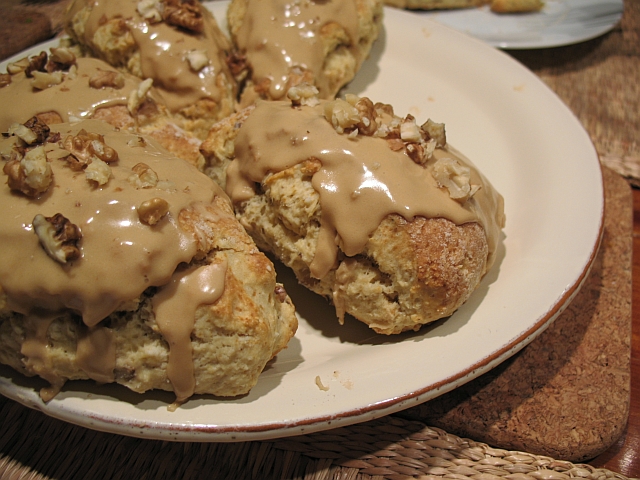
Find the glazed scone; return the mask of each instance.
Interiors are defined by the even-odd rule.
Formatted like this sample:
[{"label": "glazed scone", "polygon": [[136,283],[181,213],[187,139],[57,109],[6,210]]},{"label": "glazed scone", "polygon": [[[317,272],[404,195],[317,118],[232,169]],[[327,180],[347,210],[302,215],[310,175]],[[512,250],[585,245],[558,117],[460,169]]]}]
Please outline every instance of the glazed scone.
[{"label": "glazed scone", "polygon": [[351,95],[346,100],[297,102],[262,101],[242,114],[227,120],[228,128],[213,129],[212,134],[229,135],[224,139],[208,139],[203,145],[228,146],[212,169],[217,169],[235,206],[236,216],[261,248],[271,252],[294,271],[300,283],[333,301],[340,321],[347,312],[376,331],[388,335],[418,329],[425,324],[450,315],[467,300],[494,261],[504,219],[503,200],[486,179],[460,155],[446,145],[443,125],[428,121],[420,128],[412,117],[401,118],[394,115],[391,107]]},{"label": "glazed scone", "polygon": [[102,60],[89,57],[77,57],[72,49],[65,47],[54,48],[49,52],[44,51],[37,55],[23,58],[8,65],[8,71],[0,85],[0,104],[6,106],[0,112],[0,131],[6,132],[13,123],[22,123],[35,116],[49,125],[88,119],[100,119],[116,127],[152,136],[166,149],[202,169],[205,162],[199,150],[201,140],[178,126],[179,119],[175,120],[162,100],[162,96],[149,80],[144,81],[130,74],[120,72]]},{"label": "glazed scone", "polygon": [[213,181],[187,163],[168,154],[151,139],[118,131],[102,121],[88,120],[73,124],[56,124],[49,129],[35,118],[2,140],[16,145],[13,149],[3,146],[5,183],[0,190],[0,343],[0,361],[29,376],[38,375],[52,384],[40,393],[47,401],[69,380],[92,379],[101,383],[117,382],[139,393],[155,388],[175,392],[177,405],[196,393],[229,396],[245,394],[254,386],[266,363],[285,347],[298,326],[294,308],[282,286],[276,283],[274,265],[260,252],[234,216],[229,199]]},{"label": "glazed scone", "polygon": [[294,4],[283,0],[232,0],[227,12],[227,18],[232,41],[249,68],[250,76],[243,90],[241,104],[246,107],[258,98],[269,99],[283,99],[289,88],[301,83],[311,83],[317,87],[321,98],[332,99],[343,86],[352,80],[369,53],[380,31],[383,15],[382,0],[335,0],[325,1],[303,0]]},{"label": "glazed scone", "polygon": [[92,56],[100,58],[115,67],[144,79],[152,79],[154,85],[162,95],[163,101],[174,115],[181,119],[180,126],[200,138],[204,138],[211,124],[231,114],[236,106],[237,85],[227,63],[227,57],[230,53],[230,44],[210,12],[196,0],[74,0],[66,13],[65,26],[67,33]]}]

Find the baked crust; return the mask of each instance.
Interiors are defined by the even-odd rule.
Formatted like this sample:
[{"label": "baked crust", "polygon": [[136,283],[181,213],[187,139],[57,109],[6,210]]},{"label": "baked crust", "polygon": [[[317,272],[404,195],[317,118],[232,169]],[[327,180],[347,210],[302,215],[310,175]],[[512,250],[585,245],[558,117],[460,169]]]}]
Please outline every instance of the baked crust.
[{"label": "baked crust", "polygon": [[[139,227],[145,238],[153,241],[141,246],[156,263],[171,265],[158,236],[171,235],[171,228],[178,229],[193,248],[191,260],[177,265],[172,280],[178,273],[213,266],[223,271],[223,288],[215,302],[187,301],[175,321],[194,322],[188,343],[191,350],[195,385],[191,393],[231,396],[245,394],[254,386],[268,361],[285,347],[296,331],[297,323],[294,306],[281,285],[276,282],[274,265],[257,247],[236,219],[228,198],[202,174],[179,159],[166,153],[150,140],[146,143],[136,142],[138,136],[112,131],[105,136],[106,145],[117,145],[118,160],[110,167],[114,172],[109,182],[121,182],[113,189],[120,202],[128,201],[127,191],[142,199],[164,194],[150,186],[136,187],[129,176],[133,165],[140,161],[142,148],[152,156],[161,179],[175,168],[181,168],[180,183],[184,177],[193,194],[182,188],[189,204],[163,225]],[[9,275],[4,275],[0,287],[0,361],[29,376],[38,375],[50,382],[53,388],[42,391],[43,398],[48,400],[67,380],[88,379],[106,381],[86,369],[86,359],[80,359],[79,343],[94,331],[114,336],[115,364],[111,380],[138,392],[154,389],[176,391],[169,369],[172,345],[158,320],[157,304],[164,301],[160,296],[168,284],[151,283],[138,297],[124,301],[104,319],[92,326],[75,308],[42,310],[48,298],[57,294],[36,292],[26,299]],[[60,269],[79,275],[83,264],[59,266],[38,247],[36,242],[35,258],[40,262],[40,268],[29,266],[22,275],[27,276],[40,271],[45,279],[49,271],[60,274]],[[79,185],[85,181],[81,170],[74,174],[62,159],[52,160],[53,176],[64,185]],[[111,265],[131,258],[116,249],[110,250],[105,255],[101,271],[92,273],[100,277],[108,277],[113,274]],[[37,201],[44,212],[54,207],[73,219],[79,214],[69,213],[61,203],[48,207],[47,198],[55,198],[56,192],[45,193]],[[87,226],[82,239],[84,257],[77,262],[87,262],[95,249],[88,249],[96,243]],[[5,212],[13,203],[25,205],[30,200],[15,191],[1,196]],[[92,201],[77,194],[82,191],[87,196],[96,195],[95,190],[79,186],[73,197],[77,208]],[[92,121],[73,126],[74,130],[105,132],[102,122]],[[124,282],[119,276],[99,283],[106,293],[112,291],[110,285]],[[15,228],[2,224],[0,235],[13,241]],[[144,267],[142,284],[153,281],[156,272]],[[24,232],[23,244],[31,244],[35,234],[19,227],[17,231]],[[121,269],[135,273],[139,267],[123,265]],[[201,204],[201,198],[212,198],[211,203]],[[186,248],[176,243],[171,246],[177,250]],[[190,307],[195,313],[195,318],[189,318]],[[178,198],[169,192],[166,198]],[[137,208],[142,221],[142,207]],[[132,248],[120,243],[121,249]]]},{"label": "baked crust", "polygon": [[318,161],[306,161],[287,170],[271,175],[263,182],[261,193],[236,206],[236,216],[261,248],[274,253],[285,265],[291,267],[300,283],[331,301],[336,308],[338,316],[347,313],[370,326],[378,334],[395,334],[410,330],[417,330],[423,325],[450,315],[465,302],[476,288],[485,272],[488,253],[487,241],[483,228],[476,223],[457,225],[447,219],[416,217],[411,222],[395,214],[385,218],[371,236],[362,253],[350,258],[339,252],[337,264],[323,279],[314,279],[309,270],[316,251],[322,213],[319,196],[311,184],[311,178],[320,166]]},{"label": "baked crust", "polygon": [[[383,10],[382,0],[348,0],[354,2],[357,19],[357,31],[354,38],[350,38],[344,25],[334,20],[327,21],[318,32],[318,37],[323,53],[323,60],[318,72],[296,66],[289,72],[287,84],[281,91],[285,92],[291,87],[304,83],[315,84],[320,90],[320,98],[333,98],[342,87],[352,80],[369,54],[382,26]],[[252,70],[253,53],[245,51],[239,44],[238,38],[239,32],[246,20],[251,0],[232,0],[227,11],[227,21],[232,41],[237,50],[243,57],[248,70],[243,73],[247,80],[242,90],[241,106],[248,106],[258,98],[269,99],[274,98],[269,89],[271,79],[258,76]],[[277,43],[284,51],[288,51],[291,47],[284,38],[279,38],[276,29],[265,30],[265,44]],[[252,22],[263,22],[262,25],[253,25],[253,29],[262,28],[263,25],[269,25],[272,19],[259,17]],[[300,43],[299,36],[296,42]]]}]

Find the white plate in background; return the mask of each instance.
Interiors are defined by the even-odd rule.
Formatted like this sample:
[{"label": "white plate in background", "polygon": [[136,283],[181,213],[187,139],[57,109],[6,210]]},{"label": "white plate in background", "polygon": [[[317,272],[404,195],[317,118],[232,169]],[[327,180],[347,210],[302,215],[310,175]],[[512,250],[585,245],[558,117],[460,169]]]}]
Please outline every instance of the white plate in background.
[{"label": "white plate in background", "polygon": [[546,0],[541,12],[504,14],[491,12],[489,6],[477,8],[423,12],[417,13],[440,23],[480,39],[493,46],[508,49],[530,49],[563,46],[578,43],[598,37],[612,29],[619,21],[623,12],[623,0]]},{"label": "white plate in background", "polygon": [[[0,394],[68,422],[103,431],[148,438],[188,441],[245,441],[288,436],[345,425],[380,417],[429,400],[486,372],[526,345],[552,322],[572,298],[590,269],[602,234],[603,190],[599,160],[587,134],[566,106],[534,74],[500,51],[420,15],[386,8],[385,27],[371,55],[347,90],[393,105],[397,114],[412,113],[420,123],[429,118],[446,124],[448,141],[476,164],[505,198],[507,222],[495,265],[468,302],[446,321],[439,321],[416,332],[390,337],[377,335],[350,317],[341,327],[332,308],[323,299],[298,286],[286,268],[278,271],[300,314],[300,329],[288,348],[266,367],[256,387],[246,396],[227,399],[196,395],[173,413],[166,410],[174,396],[161,391],[139,395],[117,385],[97,386],[90,382],[69,382],[58,396],[45,405],[38,397],[39,380],[26,378],[5,367],[0,368]],[[224,14],[225,2],[208,2],[216,15]],[[29,50],[34,53],[56,44],[50,42]],[[316,376],[328,388],[325,392],[317,386]]]}]

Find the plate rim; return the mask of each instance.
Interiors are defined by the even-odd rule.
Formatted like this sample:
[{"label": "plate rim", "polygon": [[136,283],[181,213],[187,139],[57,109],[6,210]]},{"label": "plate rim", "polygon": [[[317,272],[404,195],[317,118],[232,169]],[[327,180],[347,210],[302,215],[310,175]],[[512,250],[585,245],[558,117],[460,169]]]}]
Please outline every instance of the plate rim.
[{"label": "plate rim", "polygon": [[[137,422],[126,420],[124,422],[94,414],[78,417],[78,413],[71,410],[62,405],[54,407],[15,395],[7,395],[0,381],[0,393],[29,407],[39,410],[48,415],[71,423],[97,430],[149,439],[168,439],[180,441],[242,441],[284,437],[324,429],[366,421],[393,413],[407,407],[410,402],[417,404],[432,398],[421,398],[435,391],[444,393],[482,374],[508,358],[526,345],[546,329],[566,307],[582,286],[590,271],[597,255],[604,231],[604,198],[601,198],[597,238],[578,277],[545,312],[536,322],[510,342],[456,374],[424,387],[399,396],[357,408],[342,411],[338,413],[300,419],[292,422],[276,422],[237,426],[231,425],[211,425],[158,423],[146,420]],[[548,86],[532,74],[560,104],[564,106],[568,114],[577,119],[573,113]],[[598,161],[601,189],[604,196],[604,180],[602,174],[602,165]],[[3,61],[8,62],[25,55],[26,50]],[[36,50],[49,41],[30,48]],[[454,29],[439,24],[442,28]],[[468,36],[456,31],[460,35]]]}]

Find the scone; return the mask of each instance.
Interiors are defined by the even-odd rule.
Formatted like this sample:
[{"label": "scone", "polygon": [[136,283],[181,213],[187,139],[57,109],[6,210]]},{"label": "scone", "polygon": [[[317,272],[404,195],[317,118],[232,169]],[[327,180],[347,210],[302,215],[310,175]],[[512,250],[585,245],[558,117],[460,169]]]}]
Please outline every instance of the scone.
[{"label": "scone", "polygon": [[89,57],[77,57],[72,48],[54,47],[49,52],[43,51],[36,55],[23,58],[8,65],[6,74],[0,75],[0,104],[5,106],[0,112],[0,131],[6,132],[13,123],[22,123],[35,116],[48,125],[91,118],[103,120],[116,127],[149,135],[171,152],[202,169],[204,160],[199,150],[201,140],[178,126],[180,119],[174,119],[166,105],[160,92],[153,86],[151,80],[142,80],[130,74],[120,72],[102,60]]},{"label": "scone", "polygon": [[376,331],[387,335],[418,329],[425,324],[450,315],[467,300],[493,263],[504,223],[503,198],[467,160],[446,145],[444,126],[430,121],[419,127],[412,116],[396,117],[390,105],[374,104],[367,98],[348,95],[345,100],[320,101],[295,89],[288,94],[294,101],[263,101],[223,123],[227,126],[211,130],[213,135],[223,135],[223,139],[209,138],[202,146],[220,149],[208,152],[212,170],[216,170],[234,204],[236,216],[261,248],[274,253],[284,264],[292,268],[301,284],[333,301],[340,322],[347,312]]},{"label": "scone", "polygon": [[298,326],[294,308],[282,286],[276,283],[273,265],[257,248],[235,218],[227,195],[209,178],[185,162],[166,153],[153,140],[116,130],[100,120],[54,125],[49,129],[35,118],[2,140],[14,144],[13,150],[3,146],[5,181],[0,194],[0,361],[29,376],[38,375],[52,384],[40,394],[48,401],[67,380],[92,379],[101,383],[117,382],[137,392],[158,389],[176,392],[176,406],[195,394],[230,396],[246,394],[255,384],[266,363],[285,347]]},{"label": "scone", "polygon": [[283,99],[289,87],[302,83],[312,83],[318,88],[320,97],[331,99],[336,95],[340,88],[352,80],[369,53],[380,31],[383,17],[382,0],[339,0],[322,1],[304,0],[294,3],[281,0],[232,0],[227,13],[229,29],[233,43],[249,69],[249,78],[243,90],[241,104],[247,106],[258,98],[269,99]]},{"label": "scone", "polygon": [[224,36],[211,13],[196,0],[74,0],[70,5],[65,18],[65,29],[70,36],[92,56],[100,58],[115,67],[144,79],[151,79],[172,113],[181,119],[181,127],[193,133],[200,138],[204,138],[211,124],[234,112],[237,92],[237,85],[227,63],[230,47],[229,40]]}]

